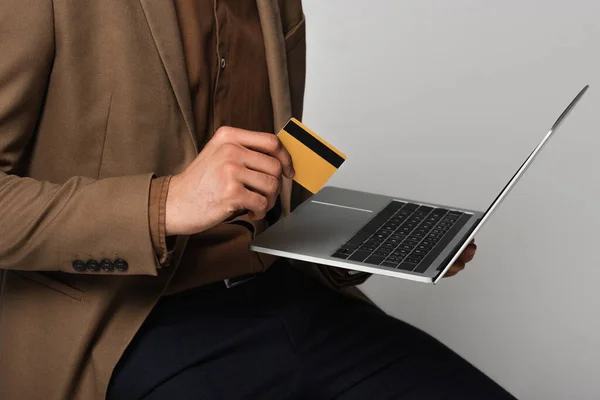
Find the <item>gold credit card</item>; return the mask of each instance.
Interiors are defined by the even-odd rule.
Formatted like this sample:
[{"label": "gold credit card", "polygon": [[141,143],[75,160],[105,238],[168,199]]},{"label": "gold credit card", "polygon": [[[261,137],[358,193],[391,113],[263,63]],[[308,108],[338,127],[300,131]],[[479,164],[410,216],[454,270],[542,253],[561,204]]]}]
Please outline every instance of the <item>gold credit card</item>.
[{"label": "gold credit card", "polygon": [[314,194],[320,190],[346,159],[345,155],[293,117],[278,134],[278,137],[291,156],[295,173],[294,180],[299,184]]}]

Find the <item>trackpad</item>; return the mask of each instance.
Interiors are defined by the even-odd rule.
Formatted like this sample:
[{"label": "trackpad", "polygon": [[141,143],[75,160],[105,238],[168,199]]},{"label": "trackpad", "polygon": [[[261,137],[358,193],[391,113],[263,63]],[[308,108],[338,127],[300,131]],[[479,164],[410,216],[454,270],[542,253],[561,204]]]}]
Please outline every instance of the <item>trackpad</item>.
[{"label": "trackpad", "polygon": [[327,257],[372,219],[377,214],[371,211],[344,207],[310,201],[310,203],[296,210],[289,216],[280,221],[257,238],[255,245],[279,250],[304,253],[304,252]]}]

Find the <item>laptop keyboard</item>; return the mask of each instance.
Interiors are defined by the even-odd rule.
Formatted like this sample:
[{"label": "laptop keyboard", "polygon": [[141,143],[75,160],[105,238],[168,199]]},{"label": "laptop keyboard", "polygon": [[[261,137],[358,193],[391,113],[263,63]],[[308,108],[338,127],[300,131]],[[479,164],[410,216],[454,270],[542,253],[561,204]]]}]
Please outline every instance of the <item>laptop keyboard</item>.
[{"label": "laptop keyboard", "polygon": [[346,243],[336,251],[333,257],[401,270],[417,272],[425,272],[429,266],[469,219],[469,215],[462,212],[397,201],[392,201]]}]

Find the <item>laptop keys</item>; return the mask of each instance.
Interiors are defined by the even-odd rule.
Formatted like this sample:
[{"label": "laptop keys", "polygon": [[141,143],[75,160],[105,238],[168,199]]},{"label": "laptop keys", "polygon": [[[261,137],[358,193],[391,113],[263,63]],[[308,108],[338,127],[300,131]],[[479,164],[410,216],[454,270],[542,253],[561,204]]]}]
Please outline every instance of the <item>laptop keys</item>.
[{"label": "laptop keys", "polygon": [[405,236],[410,234],[413,230],[413,228],[409,226],[403,226],[396,231],[398,234],[405,235]]},{"label": "laptop keys", "polygon": [[347,254],[336,252],[338,253],[333,254],[333,256],[331,257],[343,259],[347,259],[348,257],[348,255]]},{"label": "laptop keys", "polygon": [[359,250],[354,253],[348,258],[349,260],[354,261],[362,262],[366,259],[371,255],[371,251]]},{"label": "laptop keys", "polygon": [[411,240],[407,239],[401,244],[409,246],[412,248],[413,248],[418,245],[420,241],[418,240]]},{"label": "laptop keys", "polygon": [[412,212],[416,210],[419,206],[419,205],[412,203],[408,203],[401,209],[404,211]]},{"label": "laptop keys", "polygon": [[365,263],[377,265],[381,264],[385,259],[385,257],[372,255],[365,260]]},{"label": "laptop keys", "polygon": [[408,271],[424,272],[436,256],[434,249],[441,248],[438,244],[449,232],[457,232],[468,218],[461,212],[410,203],[392,201],[345,244],[335,252],[332,257]]},{"label": "laptop keys", "polygon": [[354,251],[355,250],[345,249],[341,249],[335,254],[346,255],[344,256],[349,257]]},{"label": "laptop keys", "polygon": [[359,252],[365,252],[369,254],[369,255],[376,250],[377,246],[362,246],[356,251]]},{"label": "laptop keys", "polygon": [[412,256],[408,256],[405,261],[408,263],[416,264],[415,265],[415,266],[422,260],[420,259]]},{"label": "laptop keys", "polygon": [[384,262],[380,265],[383,266],[390,268],[394,268],[394,269],[398,267],[399,263],[387,261]]},{"label": "laptop keys", "polygon": [[409,256],[420,258],[422,259],[423,258],[429,253],[431,249],[426,250],[420,249],[418,247],[414,249]]},{"label": "laptop keys", "polygon": [[386,251],[386,249],[381,249],[381,248],[371,253],[376,256],[381,256],[386,257],[390,255],[390,251]]},{"label": "laptop keys", "polygon": [[397,250],[392,253],[392,256],[397,257],[403,258],[409,255],[409,251],[403,250]]},{"label": "laptop keys", "polygon": [[416,251],[421,251],[425,254],[426,254],[431,250],[433,246],[427,246],[420,244],[422,245],[417,246],[415,250]]},{"label": "laptop keys", "polygon": [[409,263],[407,262],[403,262],[396,267],[396,269],[408,271],[412,271],[415,269],[416,265],[416,264]]}]

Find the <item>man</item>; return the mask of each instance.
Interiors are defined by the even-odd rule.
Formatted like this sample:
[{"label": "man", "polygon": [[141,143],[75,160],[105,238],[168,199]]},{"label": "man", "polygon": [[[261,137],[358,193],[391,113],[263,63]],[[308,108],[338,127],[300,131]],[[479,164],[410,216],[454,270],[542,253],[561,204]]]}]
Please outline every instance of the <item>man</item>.
[{"label": "man", "polygon": [[[0,316],[0,399],[274,398],[346,398],[383,397],[432,398],[510,398],[507,393],[457,355],[427,335],[388,316],[363,299],[355,286],[369,277],[322,266],[294,264],[249,252],[248,241],[308,197],[293,181],[291,158],[273,134],[292,116],[301,118],[305,68],[305,23],[300,1],[268,0],[120,0],[80,1],[0,0],[0,267],[3,271]],[[474,245],[467,249],[449,275],[459,272],[474,255]]]}]

